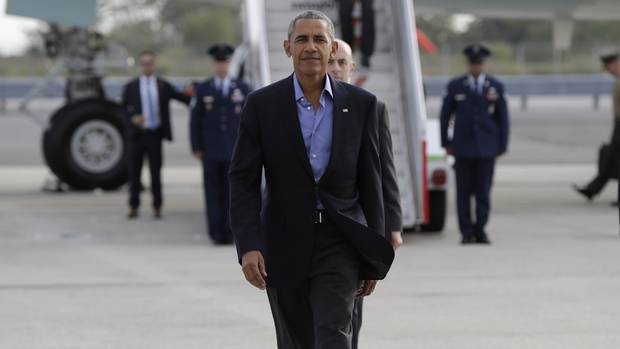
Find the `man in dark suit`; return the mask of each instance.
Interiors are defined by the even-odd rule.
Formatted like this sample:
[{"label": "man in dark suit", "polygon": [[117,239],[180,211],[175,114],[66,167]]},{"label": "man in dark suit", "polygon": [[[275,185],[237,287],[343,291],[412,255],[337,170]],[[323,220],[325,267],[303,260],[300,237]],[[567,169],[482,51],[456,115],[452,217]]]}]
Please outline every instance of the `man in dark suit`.
[{"label": "man in dark suit", "polygon": [[[490,50],[482,45],[476,44],[465,47],[464,52],[469,64],[469,73],[449,81],[440,116],[442,145],[455,159],[454,167],[456,175],[458,221],[463,244],[479,243],[489,244],[488,234],[485,230],[490,211],[490,197],[496,158],[506,153],[508,145],[509,129],[509,117],[503,84],[493,77],[485,73],[485,59],[491,54]],[[476,206],[475,221],[472,221],[471,202],[473,196],[475,198]],[[454,123],[452,137],[448,136],[451,122]]]},{"label": "man in dark suit", "polygon": [[[378,113],[380,125],[379,134],[380,158],[382,170],[382,184],[385,214],[385,229],[386,237],[392,244],[395,251],[402,245],[402,212],[400,204],[400,198],[395,168],[393,159],[392,142],[389,124],[389,118],[386,106],[383,102],[378,101]],[[347,43],[340,39],[336,39],[338,46],[336,53],[328,60],[328,69],[329,73],[334,79],[350,83],[356,64],[353,60],[351,47]],[[363,297],[357,297],[355,303],[352,320],[353,331],[352,342],[352,349],[358,348],[359,334],[362,324],[363,304]]]},{"label": "man in dark suit", "polygon": [[140,201],[141,173],[144,158],[148,157],[151,179],[152,205],[155,218],[161,218],[161,209],[163,202],[161,186],[161,168],[163,160],[162,149],[162,139],[172,141],[172,130],[169,104],[171,99],[175,99],[185,104],[189,104],[189,97],[175,89],[169,82],[155,75],[156,69],[156,55],[150,51],[145,51],[140,54],[138,62],[142,74],[125,85],[122,95],[122,105],[126,112],[128,124],[127,131],[129,157],[128,161],[129,171],[129,209],[128,218],[137,218]]},{"label": "man in dark suit", "polygon": [[[384,213],[379,152],[379,122],[376,110],[376,97],[356,87],[333,80],[326,72],[329,56],[337,51],[333,25],[328,17],[317,11],[305,11],[291,21],[284,47],[286,54],[293,58],[294,74],[284,79],[250,94],[242,113],[238,140],[233,155],[230,172],[231,192],[231,224],[244,275],[251,284],[260,289],[266,288],[275,323],[279,348],[351,348],[351,319],[355,296],[371,295],[378,279],[385,278],[394,257],[394,252],[384,235]],[[263,169],[265,174],[265,196],[260,195]]]},{"label": "man in dark suit", "polygon": [[233,147],[236,140],[242,106],[249,91],[248,85],[241,80],[230,78],[228,74],[229,64],[235,48],[225,44],[217,44],[210,47],[207,53],[212,57],[215,76],[198,85],[191,103],[190,134],[191,146],[194,156],[203,163],[203,187],[206,206],[206,218],[209,234],[216,245],[232,244],[233,240],[229,222],[229,189],[228,174]]},{"label": "man in dark suit", "polygon": [[[574,189],[585,197],[589,202],[602,191],[614,172],[618,173],[618,168],[620,153],[620,70],[619,55],[616,53],[601,55],[601,62],[604,70],[612,76],[615,80],[612,93],[613,115],[613,129],[606,153],[600,161],[599,171],[595,177],[587,185],[582,187],[573,184]],[[618,199],[620,201],[620,194]]]}]

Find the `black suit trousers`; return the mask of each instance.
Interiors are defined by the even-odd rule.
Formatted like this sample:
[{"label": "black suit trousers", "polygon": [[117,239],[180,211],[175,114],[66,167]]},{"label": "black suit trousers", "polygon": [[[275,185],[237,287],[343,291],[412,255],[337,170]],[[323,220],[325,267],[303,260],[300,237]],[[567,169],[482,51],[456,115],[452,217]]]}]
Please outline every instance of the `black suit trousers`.
[{"label": "black suit trousers", "polygon": [[316,234],[311,267],[308,280],[299,286],[288,288],[268,288],[267,291],[276,329],[278,349],[352,349],[352,316],[356,292],[359,285],[359,271],[360,259],[358,253],[344,238],[335,226],[329,222],[315,225]]},{"label": "black suit trousers", "polygon": [[163,161],[162,148],[162,138],[159,130],[142,130],[139,135],[130,139],[128,143],[129,157],[128,165],[129,173],[129,189],[130,193],[129,206],[137,209],[140,205],[141,174],[144,158],[147,157],[149,166],[151,182],[151,191],[153,198],[152,206],[155,208],[161,208],[163,201],[162,194],[161,173],[161,169]]},{"label": "black suit trousers", "polygon": [[[368,57],[373,55],[375,43],[375,16],[373,0],[361,0],[362,12],[362,27],[361,52]],[[341,28],[341,32],[343,40],[348,43],[351,47],[355,49],[354,40],[354,25],[352,15],[354,0],[339,0],[339,16]]]},{"label": "black suit trousers", "polygon": [[[483,233],[489,217],[491,206],[491,190],[493,181],[495,162],[495,158],[484,159],[455,157],[454,169],[456,176],[457,205],[459,228],[462,235],[468,237],[478,235]],[[472,197],[475,198],[475,221],[472,221],[472,214],[471,203]]]},{"label": "black suit trousers", "polygon": [[209,233],[211,238],[215,241],[232,241],[233,238],[229,222],[229,184],[228,173],[230,165],[230,161],[220,161],[203,158],[203,177],[204,195],[206,207],[206,219]]},{"label": "black suit trousers", "polygon": [[586,190],[593,196],[600,193],[610,179],[610,174],[613,170],[613,166],[618,166],[618,157],[620,157],[620,121],[616,121],[614,125],[612,136],[606,156],[602,159],[600,159],[598,172],[595,178],[586,185]]}]

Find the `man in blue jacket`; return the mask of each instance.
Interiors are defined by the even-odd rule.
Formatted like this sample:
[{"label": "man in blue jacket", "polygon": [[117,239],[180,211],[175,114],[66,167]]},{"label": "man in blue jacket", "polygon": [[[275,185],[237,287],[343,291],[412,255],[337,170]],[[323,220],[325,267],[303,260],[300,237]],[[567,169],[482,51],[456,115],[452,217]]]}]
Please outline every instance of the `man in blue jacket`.
[{"label": "man in blue jacket", "polygon": [[[485,227],[488,221],[490,209],[490,195],[496,158],[507,152],[509,133],[509,117],[503,84],[493,77],[485,73],[485,60],[491,53],[489,49],[479,44],[466,46],[463,52],[467,58],[469,70],[467,74],[449,81],[440,114],[442,147],[455,158],[454,168],[456,175],[458,220],[463,244],[479,243],[484,244],[490,243]],[[475,219],[472,219],[471,201],[472,197],[476,198]]]},{"label": "man in blue jacket", "polygon": [[212,57],[215,76],[196,86],[194,97],[191,103],[190,135],[192,152],[197,159],[202,161],[203,167],[203,176],[204,194],[206,205],[206,217],[209,233],[214,243],[218,245],[232,244],[233,240],[229,222],[229,188],[228,173],[234,144],[237,138],[240,114],[249,90],[248,84],[228,76],[229,67],[234,48],[225,44],[217,44],[210,47],[207,52]]}]

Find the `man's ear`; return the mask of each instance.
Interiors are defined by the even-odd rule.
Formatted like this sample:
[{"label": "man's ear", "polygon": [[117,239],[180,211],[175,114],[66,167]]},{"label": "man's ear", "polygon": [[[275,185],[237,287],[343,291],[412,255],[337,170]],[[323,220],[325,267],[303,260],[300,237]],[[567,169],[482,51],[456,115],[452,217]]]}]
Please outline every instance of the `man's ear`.
[{"label": "man's ear", "polygon": [[339,46],[337,41],[334,40],[333,42],[332,40],[331,55],[335,55],[337,52]]},{"label": "man's ear", "polygon": [[290,41],[288,40],[284,40],[283,42],[283,46],[285,53],[288,56],[286,57],[291,57],[290,46]]}]

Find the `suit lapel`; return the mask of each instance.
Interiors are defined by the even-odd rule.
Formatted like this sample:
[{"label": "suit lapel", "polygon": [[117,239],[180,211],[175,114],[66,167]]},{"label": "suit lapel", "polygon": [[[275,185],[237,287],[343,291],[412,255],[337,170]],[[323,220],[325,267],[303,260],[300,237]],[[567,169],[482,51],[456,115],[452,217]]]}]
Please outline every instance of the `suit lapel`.
[{"label": "suit lapel", "polygon": [[321,183],[326,178],[328,178],[333,166],[338,163],[338,159],[341,154],[340,153],[343,129],[346,125],[346,118],[349,111],[348,102],[348,93],[341,83],[337,82],[328,75],[327,75],[330,79],[333,95],[333,112],[332,135],[332,141],[329,162],[328,160],[328,165],[320,181]]},{"label": "suit lapel", "polygon": [[136,105],[133,107],[136,109],[135,112],[137,114],[141,114],[143,113],[142,108],[142,97],[140,87],[141,89],[141,82],[139,77],[138,77],[135,82],[135,87],[133,88],[133,92],[135,97],[134,100],[137,101]]},{"label": "suit lapel", "polygon": [[159,109],[159,114],[160,118],[162,117],[161,112],[165,105],[164,101],[167,99],[167,96],[164,96],[164,92],[163,83],[160,79],[159,77],[156,77],[157,90],[157,94]]},{"label": "suit lapel", "polygon": [[284,101],[282,104],[285,125],[288,130],[287,134],[289,135],[293,150],[295,152],[303,167],[309,176],[314,179],[314,177],[307,153],[306,147],[304,142],[296,106],[295,95],[293,83],[293,76],[292,73],[286,81],[284,90],[282,94]]}]

